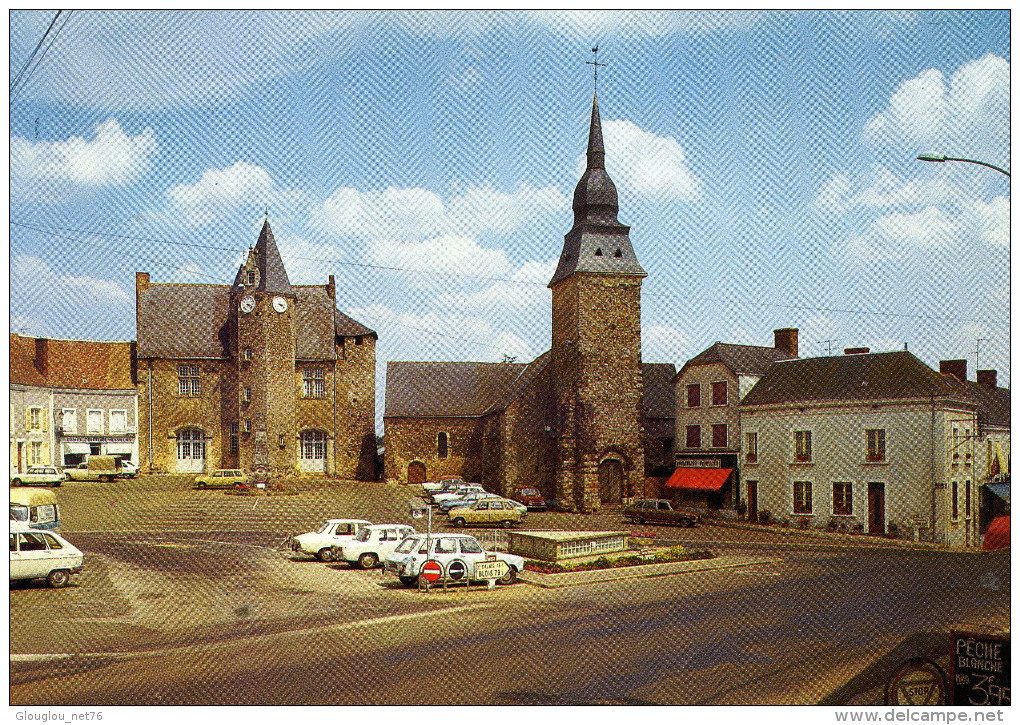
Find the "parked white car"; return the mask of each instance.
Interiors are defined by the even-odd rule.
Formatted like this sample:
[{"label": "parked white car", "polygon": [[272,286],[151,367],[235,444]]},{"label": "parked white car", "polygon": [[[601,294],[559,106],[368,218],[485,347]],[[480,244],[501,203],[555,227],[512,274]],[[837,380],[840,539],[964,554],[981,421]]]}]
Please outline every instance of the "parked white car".
[{"label": "parked white car", "polygon": [[66,480],[66,476],[62,470],[52,466],[30,466],[25,473],[15,473],[11,475],[11,486],[24,486],[37,485],[59,487]]},{"label": "parked white car", "polygon": [[363,569],[370,569],[379,565],[383,559],[391,555],[400,542],[416,533],[411,526],[396,524],[375,524],[361,529],[353,539],[336,548],[333,556],[336,561],[345,561],[352,566],[356,565]]},{"label": "parked white car", "polygon": [[507,563],[509,571],[498,583],[513,584],[517,579],[517,574],[523,570],[525,561],[522,557],[501,552],[486,552],[473,536],[461,534],[444,534],[431,536],[431,547],[427,549],[427,537],[421,533],[403,540],[384,562],[384,572],[397,576],[404,586],[414,586],[419,580],[423,565],[431,559],[439,563],[442,568],[441,580],[452,581],[475,580],[475,564],[489,560],[501,560]]},{"label": "parked white car", "polygon": [[479,485],[463,486],[448,492],[437,493],[432,495],[432,504],[440,504],[448,500],[456,498],[462,498],[471,493],[483,493],[486,491]]},{"label": "parked white car", "polygon": [[82,572],[84,554],[55,532],[33,529],[23,524],[12,522],[10,526],[10,581],[45,578],[50,586],[56,588],[66,586],[70,580],[70,575]]},{"label": "parked white car", "polygon": [[317,557],[320,561],[327,562],[333,561],[335,549],[351,542],[361,529],[371,525],[370,521],[355,519],[329,519],[315,532],[310,532],[294,536],[292,540],[292,547],[293,551]]}]

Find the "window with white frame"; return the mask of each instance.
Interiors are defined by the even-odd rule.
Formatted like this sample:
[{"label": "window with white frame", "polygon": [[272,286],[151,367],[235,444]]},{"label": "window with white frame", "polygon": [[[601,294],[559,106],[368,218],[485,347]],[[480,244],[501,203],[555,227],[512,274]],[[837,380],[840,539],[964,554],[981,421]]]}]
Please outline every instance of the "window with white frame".
[{"label": "window with white frame", "polygon": [[110,410],[110,419],[109,426],[111,434],[126,433],[127,427],[127,412],[124,410]]},{"label": "window with white frame", "polygon": [[200,371],[199,366],[187,365],[178,365],[179,383],[179,395],[184,396],[201,396]]},{"label": "window with white frame", "polygon": [[852,483],[846,482],[837,482],[833,484],[833,496],[832,511],[833,515],[842,516],[849,516],[853,515],[853,506]]},{"label": "window with white frame", "polygon": [[301,458],[308,460],[324,460],[326,452],[326,434],[321,431],[312,430],[302,432],[301,437]]},{"label": "window with white frame", "polygon": [[812,458],[812,435],[811,431],[794,431],[794,437],[795,447],[794,458],[795,462],[811,462]]},{"label": "window with white frame", "polygon": [[885,429],[868,429],[866,432],[866,443],[867,447],[866,460],[869,462],[884,462],[886,459],[886,433]]},{"label": "window with white frame", "polygon": [[805,515],[809,515],[813,513],[812,495],[812,483],[808,481],[794,481],[793,486],[793,513]]},{"label": "window with white frame", "polygon": [[303,386],[305,398],[321,398],[325,397],[324,375],[324,369],[321,367],[307,367],[303,369]]},{"label": "window with white frame", "polygon": [[28,454],[28,465],[40,465],[43,463],[42,456],[42,443],[39,441],[33,441],[29,443]]},{"label": "window with white frame", "polygon": [[75,408],[64,408],[61,412],[61,426],[64,434],[77,434],[77,412]]},{"label": "window with white frame", "polygon": [[27,410],[27,429],[35,431],[42,430],[43,410],[41,407],[29,407]]},{"label": "window with white frame", "polygon": [[104,431],[103,421],[104,415],[104,411],[100,409],[88,409],[87,414],[86,429],[88,434],[102,434]]}]

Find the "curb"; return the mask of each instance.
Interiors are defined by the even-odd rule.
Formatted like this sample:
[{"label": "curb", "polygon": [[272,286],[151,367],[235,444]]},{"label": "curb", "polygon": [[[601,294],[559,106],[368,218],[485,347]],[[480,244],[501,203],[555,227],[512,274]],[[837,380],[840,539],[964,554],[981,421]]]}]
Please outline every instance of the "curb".
[{"label": "curb", "polygon": [[518,575],[519,580],[524,583],[542,588],[558,588],[630,579],[655,577],[735,568],[770,563],[778,563],[783,560],[775,557],[748,557],[728,556],[707,560],[641,565],[620,568],[551,574],[524,571]]}]

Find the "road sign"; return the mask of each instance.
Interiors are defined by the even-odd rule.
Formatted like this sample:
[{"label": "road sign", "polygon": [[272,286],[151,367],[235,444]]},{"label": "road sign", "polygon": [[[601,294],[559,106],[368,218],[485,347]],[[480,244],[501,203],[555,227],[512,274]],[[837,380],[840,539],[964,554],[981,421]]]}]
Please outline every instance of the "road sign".
[{"label": "road sign", "polygon": [[1010,638],[1006,636],[993,636],[953,631],[951,635],[951,680],[953,688],[953,704],[958,706],[965,705],[1011,705],[1010,678]]},{"label": "road sign", "polygon": [[949,701],[949,688],[946,684],[946,677],[939,666],[930,660],[919,657],[908,660],[895,669],[886,686],[885,699],[887,705],[946,705]]},{"label": "road sign", "polygon": [[440,564],[433,560],[429,560],[423,565],[422,572],[422,576],[430,583],[434,583],[440,579],[442,572],[442,568]]},{"label": "road sign", "polygon": [[501,578],[507,574],[509,570],[509,566],[505,561],[497,560],[493,561],[476,562],[475,567],[474,578],[481,580],[496,580]]},{"label": "road sign", "polygon": [[455,560],[448,565],[447,573],[451,580],[458,581],[464,578],[467,572],[467,568],[464,562],[457,560]]}]

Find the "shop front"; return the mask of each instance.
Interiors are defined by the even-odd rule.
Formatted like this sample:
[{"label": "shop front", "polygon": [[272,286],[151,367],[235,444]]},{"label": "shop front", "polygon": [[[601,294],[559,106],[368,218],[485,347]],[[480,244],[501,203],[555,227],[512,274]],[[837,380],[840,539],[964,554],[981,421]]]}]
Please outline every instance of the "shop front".
[{"label": "shop front", "polygon": [[58,448],[61,458],[60,466],[66,467],[74,467],[83,462],[91,455],[112,455],[123,461],[136,462],[137,454],[134,435],[118,436],[92,435],[70,435],[59,438]]}]

